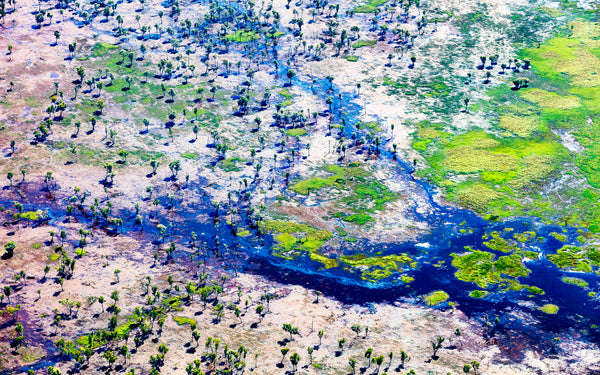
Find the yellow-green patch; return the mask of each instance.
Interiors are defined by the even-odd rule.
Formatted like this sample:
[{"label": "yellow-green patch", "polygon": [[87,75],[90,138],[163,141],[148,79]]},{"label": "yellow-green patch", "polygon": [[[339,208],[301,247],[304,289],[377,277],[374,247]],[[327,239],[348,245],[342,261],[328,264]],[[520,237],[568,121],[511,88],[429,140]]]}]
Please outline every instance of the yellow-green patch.
[{"label": "yellow-green patch", "polygon": [[434,306],[444,302],[448,300],[449,299],[449,295],[445,292],[441,290],[439,290],[431,293],[424,297],[425,302],[430,306]]},{"label": "yellow-green patch", "polygon": [[564,110],[576,108],[580,106],[579,99],[574,96],[562,96],[555,93],[535,88],[523,90],[520,96],[526,100],[527,100],[543,107]]},{"label": "yellow-green patch", "polygon": [[537,308],[539,310],[547,314],[549,314],[553,315],[558,313],[559,309],[559,307],[553,304],[546,304]]}]

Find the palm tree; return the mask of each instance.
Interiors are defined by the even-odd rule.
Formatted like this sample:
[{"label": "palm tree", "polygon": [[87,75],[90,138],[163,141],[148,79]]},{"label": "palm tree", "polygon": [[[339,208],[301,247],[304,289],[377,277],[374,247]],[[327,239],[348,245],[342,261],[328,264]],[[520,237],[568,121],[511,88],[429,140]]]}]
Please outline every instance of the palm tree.
[{"label": "palm tree", "polygon": [[180,161],[178,160],[176,160],[169,163],[169,167],[171,171],[172,175],[172,179],[175,180],[177,179],[177,174],[181,169]]},{"label": "palm tree", "polygon": [[292,365],[292,372],[295,373],[296,371],[296,367],[300,360],[301,359],[298,353],[293,353],[290,357],[290,361]]},{"label": "palm tree", "polygon": [[326,76],[326,78],[329,83],[329,90],[332,90],[332,83],[334,79],[334,77],[330,75]]},{"label": "palm tree", "polygon": [[376,372],[378,375],[381,366],[383,362],[384,358],[383,356],[374,357],[372,361],[377,364],[377,368]]},{"label": "palm tree", "polygon": [[289,84],[291,87],[292,83],[292,79],[296,76],[296,72],[294,70],[290,69],[288,69],[286,74],[289,81]]},{"label": "palm tree", "polygon": [[356,365],[357,363],[355,359],[354,358],[350,358],[348,362],[352,370],[352,374],[355,374],[356,369]]},{"label": "palm tree", "polygon": [[279,364],[282,366],[283,366],[283,362],[290,349],[288,348],[282,348],[281,350],[282,358]]},{"label": "palm tree", "polygon": [[400,357],[401,363],[399,367],[402,368],[404,368],[405,361],[408,359],[408,356],[406,352],[405,351],[401,351],[400,353]]},{"label": "palm tree", "polygon": [[109,369],[112,369],[113,366],[115,361],[117,360],[117,356],[110,350],[108,350],[102,354],[102,358],[106,359],[108,361],[109,365]]},{"label": "palm tree", "polygon": [[368,367],[366,368],[369,368],[371,364],[371,358],[373,351],[373,349],[371,348],[369,348],[365,351],[364,356],[368,362]]},{"label": "palm tree", "polygon": [[436,359],[438,358],[437,355],[438,350],[442,348],[442,343],[444,342],[445,338],[440,336],[438,336],[436,340],[437,341],[431,341],[432,348],[433,352],[432,355],[432,359]]}]

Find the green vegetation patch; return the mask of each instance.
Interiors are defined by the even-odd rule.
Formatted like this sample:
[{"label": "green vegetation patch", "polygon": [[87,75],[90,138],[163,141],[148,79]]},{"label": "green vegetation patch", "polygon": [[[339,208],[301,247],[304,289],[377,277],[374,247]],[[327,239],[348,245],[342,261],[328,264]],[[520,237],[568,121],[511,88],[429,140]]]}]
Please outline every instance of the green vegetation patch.
[{"label": "green vegetation patch", "polygon": [[584,280],[579,278],[573,277],[566,277],[566,276],[561,278],[561,281],[566,284],[578,286],[585,289],[590,285]]},{"label": "green vegetation patch", "polygon": [[303,128],[295,128],[293,129],[289,129],[285,131],[288,136],[295,137],[303,136],[307,134],[307,130]]},{"label": "green vegetation patch", "polygon": [[560,110],[564,110],[576,108],[580,105],[578,98],[574,96],[562,96],[555,93],[542,90],[538,89],[530,89],[521,93],[521,97],[527,100],[539,105],[543,107],[556,109]]},{"label": "green vegetation patch", "polygon": [[513,234],[513,238],[518,241],[523,243],[529,241],[536,238],[536,232],[532,231],[524,231],[526,232],[519,233],[515,233]]},{"label": "green vegetation patch", "polygon": [[406,275],[402,275],[400,279],[402,283],[408,284],[409,283],[413,282],[415,280],[414,277],[413,277]]},{"label": "green vegetation patch", "polygon": [[361,214],[353,214],[345,216],[342,217],[342,220],[348,222],[354,223],[359,225],[363,225],[369,222],[376,221],[373,217],[369,215],[364,213],[359,213]]},{"label": "green vegetation patch", "polygon": [[565,242],[567,240],[567,236],[564,234],[559,233],[555,232],[551,232],[549,235],[553,237],[557,240],[563,242]]},{"label": "green vegetation patch", "polygon": [[323,264],[324,268],[328,269],[337,267],[338,266],[338,262],[334,259],[329,258],[315,252],[308,253],[311,260],[312,260]]},{"label": "green vegetation patch", "polygon": [[462,255],[450,254],[453,258],[452,265],[459,270],[455,274],[456,278],[463,281],[476,283],[480,288],[486,288],[491,285],[507,283],[517,287],[519,286],[515,279],[529,274],[530,270],[523,266],[521,256],[516,254],[501,256],[495,261],[495,255],[491,253],[477,250],[472,250],[467,247],[468,253]]},{"label": "green vegetation patch", "polygon": [[551,254],[547,255],[548,260],[550,261],[560,268],[586,272],[592,272],[594,267],[600,266],[600,251],[594,247],[563,246],[561,249],[558,249],[556,254]]},{"label": "green vegetation patch", "polygon": [[448,84],[442,76],[436,76],[429,78],[424,78],[420,76],[414,80],[404,77],[399,78],[397,81],[385,76],[383,79],[382,84],[390,88],[389,93],[392,94],[399,94],[411,96],[419,95],[420,98],[425,98],[429,97],[440,98],[449,96],[452,92],[452,88]]},{"label": "green vegetation patch", "polygon": [[33,221],[43,220],[43,219],[47,218],[47,211],[38,210],[36,211],[27,211],[20,214],[21,218]]},{"label": "green vegetation patch", "polygon": [[314,177],[309,179],[298,182],[290,187],[290,191],[291,190],[303,195],[308,195],[312,191],[314,192],[324,188],[333,186],[338,181],[338,176],[332,176],[327,178],[318,177]]},{"label": "green vegetation patch", "polygon": [[[360,273],[362,279],[368,281],[375,282],[389,277],[396,273],[400,272],[402,268],[412,264],[413,260],[408,254],[380,256],[374,256],[370,257],[365,254],[356,254],[348,256],[345,255],[340,257],[339,261],[350,268],[352,272]],[[406,278],[402,282],[411,282],[415,279],[410,280]]]},{"label": "green vegetation patch", "polygon": [[296,259],[304,252],[308,252],[311,259],[323,263],[326,268],[330,268],[338,265],[335,261],[317,253],[317,250],[328,240],[333,236],[332,232],[315,228],[309,225],[283,221],[265,221],[261,223],[261,230],[265,232],[280,233],[274,236],[277,244],[273,250],[275,255],[290,260]]},{"label": "green vegetation patch", "polygon": [[[319,192],[318,197],[326,200],[333,196],[335,208],[343,210],[335,212],[332,216],[341,219],[346,222],[363,225],[376,220],[372,214],[376,211],[383,211],[386,203],[396,200],[396,194],[388,189],[385,185],[377,180],[359,164],[351,164],[347,166],[328,165],[321,169],[330,175],[326,176],[317,176],[296,182],[289,189],[303,195]],[[332,189],[326,191],[323,189]]]},{"label": "green vegetation patch", "polygon": [[482,239],[492,238],[488,241],[482,242],[485,246],[495,251],[506,252],[506,253],[510,252],[514,252],[517,248],[515,244],[506,239],[502,238],[498,232],[494,231],[489,234],[485,234]]},{"label": "green vegetation patch", "polygon": [[549,314],[553,315],[558,313],[559,309],[559,307],[553,304],[546,304],[537,308],[539,310],[547,314]]},{"label": "green vegetation patch", "polygon": [[388,0],[368,0],[367,4],[355,7],[353,11],[355,13],[375,13],[378,7],[386,3],[387,3]]},{"label": "green vegetation patch", "polygon": [[358,56],[354,56],[353,55],[349,56],[346,56],[346,60],[350,62],[357,62],[358,60]]},{"label": "green vegetation patch", "polygon": [[189,318],[178,316],[172,316],[173,320],[180,326],[185,325],[191,325],[189,326],[195,327],[197,324],[196,320]]},{"label": "green vegetation patch", "polygon": [[469,293],[469,296],[472,298],[480,299],[485,298],[488,294],[489,296],[489,292],[484,290],[474,290]]},{"label": "green vegetation patch", "polygon": [[541,11],[546,13],[552,17],[557,18],[555,17],[559,17],[565,15],[565,14],[561,9],[549,7],[547,6],[542,6],[538,9]]},{"label": "green vegetation patch", "polygon": [[525,138],[531,136],[533,132],[540,128],[540,124],[539,119],[535,116],[519,116],[512,114],[507,114],[500,117],[498,125],[499,127],[512,133],[520,137],[524,137]]},{"label": "green vegetation patch", "polygon": [[[488,94],[495,100],[473,104],[468,108],[473,111],[484,111],[493,118],[496,114],[498,120],[492,122],[492,129],[466,131],[454,129],[448,124],[440,126],[426,121],[417,124],[411,146],[426,159],[426,167],[418,169],[417,174],[439,186],[450,200],[490,217],[533,216],[557,223],[575,226],[586,226],[591,230],[600,230],[600,205],[599,201],[600,177],[600,134],[597,130],[600,123],[600,47],[598,41],[600,24],[580,20],[572,22],[561,34],[539,45],[519,52],[520,62],[530,61],[530,69],[521,69],[520,77],[529,79],[528,87],[511,89],[512,83],[489,89]],[[559,178],[566,170],[575,176],[584,175],[590,186],[560,186],[556,195],[541,194],[548,185]],[[408,95],[421,95],[420,83],[406,78],[395,80],[384,78],[383,83],[390,91]],[[461,18],[459,25],[492,25],[484,14],[473,14]],[[571,153],[563,146],[573,142],[584,149],[580,152]],[[563,11],[544,7],[543,12],[556,16]],[[446,112],[431,107],[442,119]],[[528,23],[524,18],[514,18],[517,23]],[[473,33],[476,29],[466,29],[465,32]],[[565,137],[563,132],[576,137]]]},{"label": "green vegetation patch", "polygon": [[295,96],[292,94],[291,94],[287,88],[286,88],[279,91],[279,95],[280,95],[285,99],[291,99]]},{"label": "green vegetation patch", "polygon": [[92,47],[92,55],[95,57],[101,57],[105,56],[108,52],[117,48],[117,46],[108,43],[100,42],[99,42]]},{"label": "green vegetation patch", "polygon": [[185,153],[181,155],[184,158],[193,160],[197,158],[198,156],[198,154],[196,153]]},{"label": "green vegetation patch", "polygon": [[252,233],[248,230],[244,229],[241,229],[236,232],[236,236],[241,237],[246,237],[250,235]]},{"label": "green vegetation patch", "polygon": [[358,41],[352,44],[352,48],[354,49],[358,49],[364,47],[370,47],[374,46],[377,42],[377,40],[360,40],[362,41]]},{"label": "green vegetation patch", "polygon": [[224,159],[218,162],[217,166],[223,170],[223,171],[228,172],[237,172],[242,170],[243,169],[239,165],[244,163],[245,161],[244,159],[235,157],[233,158]]},{"label": "green vegetation patch", "polygon": [[449,299],[449,295],[445,292],[441,290],[439,290],[431,293],[424,297],[424,299],[428,306],[434,306],[442,303],[448,300]]},{"label": "green vegetation patch", "polygon": [[237,30],[236,32],[228,34],[225,36],[229,41],[239,43],[246,43],[259,39],[259,35],[253,30]]}]

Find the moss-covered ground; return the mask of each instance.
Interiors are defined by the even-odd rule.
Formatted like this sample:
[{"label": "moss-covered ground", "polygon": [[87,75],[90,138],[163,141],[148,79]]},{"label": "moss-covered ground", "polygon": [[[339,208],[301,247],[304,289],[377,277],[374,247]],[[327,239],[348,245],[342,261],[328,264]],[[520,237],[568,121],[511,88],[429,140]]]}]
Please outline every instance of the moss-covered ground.
[{"label": "moss-covered ground", "polygon": [[332,196],[337,197],[334,204],[337,210],[331,214],[335,218],[340,218],[345,222],[363,225],[375,220],[372,215],[378,211],[383,211],[386,203],[396,200],[396,195],[381,182],[376,179],[365,167],[356,163],[345,167],[333,165],[323,167],[324,176],[317,176],[296,182],[289,189],[303,195],[307,195],[317,192],[320,199],[327,199]]},{"label": "moss-covered ground", "polygon": [[449,299],[450,296],[445,292],[441,290],[439,290],[431,293],[424,297],[425,302],[430,306],[434,306],[445,302]]},{"label": "moss-covered ground", "polygon": [[[411,257],[406,254],[382,256],[368,256],[364,254],[357,254],[349,256],[341,256],[339,260],[348,269],[359,274],[363,280],[372,281],[376,281],[387,278],[402,270],[403,267],[409,267],[413,260]],[[411,282],[412,278],[406,275],[402,275],[410,278],[400,280],[405,283]]]},{"label": "moss-covered ground", "polygon": [[273,250],[273,254],[282,258],[290,260],[296,259],[304,253],[308,253],[311,259],[321,263],[327,268],[337,267],[337,262],[318,253],[318,251],[325,242],[330,239],[333,235],[330,231],[317,229],[307,224],[300,224],[292,222],[276,221],[264,221],[261,227],[262,231],[273,233],[276,241],[276,245]]},{"label": "moss-covered ground", "polygon": [[[597,229],[600,222],[600,164],[598,160],[600,139],[599,124],[600,113],[599,86],[600,55],[597,37],[600,27],[580,14],[571,14],[572,9],[540,10],[555,18],[557,12],[570,14],[573,21],[548,41],[520,50],[517,57],[528,64],[507,71],[515,77],[487,91],[490,101],[477,103],[469,110],[484,112],[493,119],[490,128],[457,129],[448,121],[421,121],[415,125],[412,147],[422,155],[427,162],[426,167],[418,171],[419,175],[441,187],[450,200],[490,217],[533,216],[550,222]],[[382,83],[393,91],[408,95],[411,90],[420,90],[419,85],[385,79]],[[458,22],[464,26],[465,35],[471,35],[473,25],[484,23],[483,14],[472,19],[464,18]],[[430,95],[445,95],[444,82],[432,83]],[[570,176],[575,183],[554,185],[565,175]],[[518,90],[513,82],[521,78]],[[551,187],[554,194],[545,193]]]}]

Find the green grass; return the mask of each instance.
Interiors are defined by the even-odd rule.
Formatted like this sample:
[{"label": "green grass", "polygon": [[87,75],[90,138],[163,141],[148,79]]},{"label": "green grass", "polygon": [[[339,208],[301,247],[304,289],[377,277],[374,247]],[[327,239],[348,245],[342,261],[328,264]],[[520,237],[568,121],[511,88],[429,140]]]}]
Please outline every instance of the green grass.
[{"label": "green grass", "polygon": [[105,56],[108,52],[117,48],[117,46],[107,43],[99,42],[101,43],[98,43],[92,47],[92,55],[95,57],[101,57]]},{"label": "green grass", "polygon": [[317,253],[313,252],[312,251],[309,255],[310,259],[317,262],[322,263],[325,269],[327,269],[334,268],[338,266],[338,262],[334,259],[331,259]]},{"label": "green grass", "polygon": [[352,44],[352,48],[354,49],[358,49],[364,47],[370,47],[374,46],[377,42],[376,40],[361,40],[363,41],[358,41]]},{"label": "green grass", "polygon": [[[340,257],[340,262],[346,266],[351,268],[352,271],[360,273],[362,279],[369,281],[377,281],[391,276],[395,273],[400,272],[403,267],[411,264],[413,260],[408,254],[380,256],[369,256],[365,254],[356,254],[349,256],[344,255]],[[405,282],[409,282],[407,278]]]},{"label": "green grass", "polygon": [[355,7],[353,10],[354,13],[375,13],[378,7],[386,3],[387,3],[388,0],[368,0],[367,4]]},{"label": "green grass", "polygon": [[198,154],[196,153],[185,153],[181,155],[184,158],[193,160],[197,158],[198,156]]},{"label": "green grass", "polygon": [[441,290],[439,290],[431,293],[424,297],[424,299],[428,306],[434,306],[442,303],[448,300],[449,299],[449,295],[445,292]]},{"label": "green grass", "polygon": [[338,178],[338,176],[333,176],[328,178],[316,177],[311,178],[298,182],[290,187],[290,191],[291,190],[303,195],[308,195],[310,191],[314,192],[318,191],[324,188],[333,186]]},{"label": "green grass", "polygon": [[45,211],[38,210],[36,211],[31,211],[21,212],[20,217],[27,220],[36,221],[47,217],[47,212]]},{"label": "green grass", "polygon": [[406,275],[402,275],[400,280],[402,281],[400,282],[407,284],[413,282],[415,279],[413,277]]},{"label": "green grass", "polygon": [[[522,76],[529,78],[529,87],[514,91],[510,89],[511,82],[487,90],[493,101],[471,104],[471,111],[483,112],[491,121],[491,130],[456,130],[449,125],[426,122],[417,123],[411,146],[426,159],[426,167],[418,170],[417,174],[439,186],[448,199],[489,217],[534,216],[550,222],[575,226],[585,226],[592,230],[600,230],[600,205],[598,198],[600,191],[600,135],[597,129],[600,123],[600,54],[597,39],[600,25],[578,19],[570,24],[573,28],[572,34],[565,32],[533,48],[521,50],[518,57],[532,61],[530,70],[523,70]],[[436,82],[417,81],[406,78],[395,80],[385,77],[382,83],[392,94],[447,97],[452,98],[452,80],[440,80]],[[590,186],[560,186],[556,196],[539,194],[566,171],[577,177],[584,176]],[[458,22],[459,27],[467,27],[464,32],[472,34],[482,25],[495,26],[482,12],[465,15]],[[584,149],[581,153],[570,153],[550,129],[563,129],[569,131]],[[444,112],[432,106],[432,113],[443,119]],[[517,19],[521,24],[526,19]]]},{"label": "green grass", "polygon": [[217,164],[219,168],[226,172],[237,172],[242,170],[243,169],[239,165],[244,163],[245,161],[246,160],[240,158],[234,157],[235,158],[230,158],[222,160]]},{"label": "green grass", "polygon": [[555,232],[551,232],[549,235],[553,237],[557,240],[563,242],[565,242],[567,240],[567,236],[563,234]]},{"label": "green grass", "polygon": [[516,245],[508,240],[501,237],[497,231],[495,231],[489,234],[485,234],[483,239],[491,238],[489,241],[483,242],[484,245],[492,250],[497,251],[509,253],[507,252],[513,252],[517,249]]},{"label": "green grass", "polygon": [[[345,211],[339,211],[332,215],[335,219],[340,217],[343,221],[363,225],[376,220],[371,213],[384,210],[386,204],[396,199],[396,194],[392,192],[382,183],[374,179],[371,173],[358,164],[346,166],[329,165],[322,168],[329,176],[316,176],[296,182],[289,189],[304,196],[314,192],[318,198],[327,199],[334,197],[336,207]],[[335,194],[341,192],[343,195]]]},{"label": "green grass", "polygon": [[481,288],[486,288],[493,285],[502,284],[509,284],[517,288],[522,287],[516,281],[517,277],[527,276],[531,271],[521,264],[522,259],[521,256],[517,254],[502,256],[496,259],[494,254],[488,252],[473,250],[467,248],[468,252],[462,255],[450,254],[453,258],[452,265],[459,270],[455,273],[455,277],[460,280],[477,284]]},{"label": "green grass", "polygon": [[401,77],[396,81],[384,75],[382,82],[383,86],[389,87],[389,94],[414,96],[418,95],[418,98],[424,99],[428,97],[441,98],[448,97],[452,92],[452,87],[450,87],[443,77],[439,76],[428,78],[419,77],[411,80],[411,79],[405,77]]},{"label": "green grass", "polygon": [[241,229],[236,232],[236,236],[241,237],[246,237],[250,235],[252,233],[248,230]]},{"label": "green grass", "polygon": [[590,285],[584,280],[579,278],[573,277],[566,277],[566,276],[561,278],[561,281],[567,284],[572,285],[578,286],[585,289]]},{"label": "green grass", "polygon": [[600,250],[594,247],[563,246],[561,249],[558,249],[556,254],[551,254],[547,255],[548,260],[555,264],[559,268],[585,272],[592,272],[594,267],[600,267]]},{"label": "green grass", "polygon": [[474,290],[469,293],[469,296],[473,298],[480,299],[485,298],[489,293],[488,291],[482,290]]},{"label": "green grass", "polygon": [[276,245],[273,249],[273,254],[282,258],[290,260],[295,259],[305,252],[308,252],[311,259],[323,263],[327,269],[338,265],[334,260],[328,258],[317,252],[327,240],[329,240],[334,234],[326,230],[321,230],[306,224],[302,224],[286,221],[265,221],[261,223],[261,231],[273,233],[276,241]]},{"label": "green grass", "polygon": [[291,94],[287,88],[286,88],[279,91],[279,95],[280,95],[285,99],[291,99],[295,96],[292,94]]},{"label": "green grass", "polygon": [[196,326],[197,324],[196,320],[189,318],[177,316],[172,316],[173,320],[180,326],[185,325]]},{"label": "green grass", "polygon": [[375,221],[375,219],[371,216],[367,214],[363,213],[359,214],[353,214],[342,217],[342,220],[347,222],[354,223],[359,225],[363,225],[369,222]]},{"label": "green grass", "polygon": [[292,129],[289,129],[285,131],[288,136],[292,137],[296,137],[303,136],[307,134],[307,130],[303,128],[296,128]]},{"label": "green grass", "polygon": [[346,60],[350,62],[357,62],[358,60],[358,56],[346,56]]},{"label": "green grass", "polygon": [[539,310],[547,314],[553,315],[558,313],[559,309],[559,307],[553,304],[546,304],[537,308]]},{"label": "green grass", "polygon": [[237,30],[236,32],[229,34],[225,36],[229,41],[239,43],[246,43],[259,39],[259,35],[253,30]]}]

